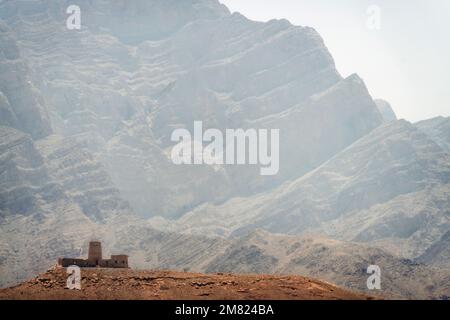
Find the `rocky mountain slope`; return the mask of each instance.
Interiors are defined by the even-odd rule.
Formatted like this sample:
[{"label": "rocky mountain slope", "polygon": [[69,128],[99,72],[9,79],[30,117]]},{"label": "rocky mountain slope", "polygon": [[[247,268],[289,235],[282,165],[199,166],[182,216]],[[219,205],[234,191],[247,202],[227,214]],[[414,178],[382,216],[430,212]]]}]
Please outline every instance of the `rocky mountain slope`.
[{"label": "rocky mountain slope", "polygon": [[[368,294],[377,294],[389,299],[445,299],[450,292],[450,274],[449,269],[429,267],[422,263],[400,258],[381,249],[365,244],[346,242],[315,236],[288,236],[280,234],[272,234],[262,230],[258,230],[244,237],[234,240],[224,253],[209,263],[206,272],[268,273],[273,274],[300,274],[312,277],[316,277],[347,288]],[[380,267],[382,281],[381,290],[368,290],[366,283],[368,277],[367,268],[371,265],[376,265]]]},{"label": "rocky mountain slope", "polygon": [[[450,190],[450,157],[440,147],[412,125],[403,120],[385,124],[359,140],[315,170],[291,183],[287,183],[272,191],[265,192],[252,197],[236,198],[218,206],[211,205],[201,206],[179,219],[178,228],[182,232],[237,236],[242,235],[256,228],[261,228],[278,233],[300,234],[310,232],[319,232],[338,239],[370,243],[381,247],[406,258],[413,258],[422,254],[427,247],[439,239],[449,229],[450,217],[448,209]],[[155,226],[162,223],[155,221]]]},{"label": "rocky mountain slope", "polygon": [[[223,201],[233,195],[249,195],[272,187],[294,177],[299,177],[380,124],[381,116],[361,80],[356,77],[343,80],[335,69],[333,60],[319,35],[311,28],[294,26],[284,20],[275,20],[265,23],[251,21],[238,14],[231,14],[215,0],[193,1],[191,5],[157,0],[149,1],[133,1],[124,13],[121,3],[82,1],[83,27],[79,32],[65,29],[65,3],[40,0],[33,1],[1,2],[1,17],[10,28],[4,35],[16,42],[23,53],[19,60],[34,66],[30,71],[30,80],[42,96],[49,113],[53,130],[60,135],[72,137],[88,145],[96,158],[100,159],[117,187],[136,212],[143,216],[177,217],[201,203]],[[171,146],[170,135],[174,127],[192,128],[194,120],[202,120],[205,128],[285,127],[281,137],[281,173],[274,177],[261,178],[256,166],[247,167],[223,166],[219,169],[208,167],[176,167],[167,156],[167,148]],[[327,132],[318,132],[318,128],[328,128],[333,134],[333,141]],[[144,13],[155,18],[142,20]],[[325,111],[330,115],[325,119],[321,116]],[[162,28],[156,21],[164,21]]]},{"label": "rocky mountain slope", "polygon": [[34,138],[40,138],[48,135],[51,131],[51,125],[45,103],[41,94],[32,81],[31,74],[31,69],[28,61],[23,55],[10,27],[0,20],[0,125],[13,127],[29,134]]},{"label": "rocky mountain slope", "polygon": [[378,99],[374,100],[385,122],[386,121],[387,122],[397,120],[397,117],[392,107],[387,101],[381,99]]},{"label": "rocky mountain slope", "polygon": [[445,150],[450,154],[450,118],[440,117],[430,119],[421,121],[415,124],[418,128],[424,132],[432,139],[437,143]]},{"label": "rocky mountain slope", "polygon": [[124,225],[137,219],[130,214],[131,208],[119,195],[102,166],[80,145],[75,145],[71,139],[54,136],[49,136],[36,142],[28,135],[9,127],[0,127],[1,142],[0,149],[0,173],[1,177],[0,200],[1,277],[0,282],[3,285],[16,282],[38,272],[54,263],[55,259],[62,254],[77,254],[85,239],[92,237],[101,226],[108,225],[114,230],[113,225]]},{"label": "rocky mountain slope", "polygon": [[433,243],[422,255],[418,257],[417,261],[431,265],[449,267],[450,265],[449,260],[450,262],[450,232],[448,232],[443,235],[439,241]]}]

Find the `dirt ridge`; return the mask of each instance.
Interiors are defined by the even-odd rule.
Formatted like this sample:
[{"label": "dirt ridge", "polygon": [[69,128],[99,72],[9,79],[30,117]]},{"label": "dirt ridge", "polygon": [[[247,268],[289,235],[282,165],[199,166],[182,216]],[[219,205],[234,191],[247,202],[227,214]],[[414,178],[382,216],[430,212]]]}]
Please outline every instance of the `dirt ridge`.
[{"label": "dirt ridge", "polygon": [[346,290],[329,283],[301,276],[229,274],[218,273],[214,274],[205,274],[170,271],[164,271],[92,268],[81,269],[81,290],[70,290],[65,287],[68,275],[65,268],[55,266],[43,274],[21,284],[13,287],[0,290],[0,299],[10,299],[71,300],[75,299],[88,300],[167,300],[197,300],[201,299],[234,300],[348,300],[373,299],[372,297]]}]

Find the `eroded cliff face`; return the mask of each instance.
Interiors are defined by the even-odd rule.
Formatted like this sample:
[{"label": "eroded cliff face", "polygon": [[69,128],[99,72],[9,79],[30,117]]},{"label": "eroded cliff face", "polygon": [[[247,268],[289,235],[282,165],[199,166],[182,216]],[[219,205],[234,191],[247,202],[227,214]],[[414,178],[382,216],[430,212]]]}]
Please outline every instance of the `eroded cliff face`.
[{"label": "eroded cliff face", "polygon": [[[275,20],[265,23],[251,21],[239,14],[232,14],[215,0],[184,3],[165,1],[134,1],[130,4],[99,2],[80,2],[83,20],[81,31],[65,29],[65,6],[44,1],[2,3],[2,18],[11,30],[5,33],[20,42],[24,62],[33,66],[30,71],[31,82],[44,99],[55,132],[64,136],[69,136],[88,145],[96,158],[101,160],[116,186],[138,214],[145,217],[153,216],[178,217],[195,206],[212,201],[223,201],[234,195],[250,195],[302,175],[380,124],[381,118],[362,81],[355,78],[342,80],[335,68],[333,60],[319,35],[311,28],[294,26],[284,20]],[[168,160],[167,149],[171,146],[170,135],[175,127],[191,128],[195,120],[202,120],[205,128],[244,128],[264,126],[276,127],[284,126],[281,139],[281,173],[276,177],[262,179],[255,167],[185,167],[181,169]],[[321,132],[325,128],[334,134],[332,141],[328,132]]]},{"label": "eroded cliff face", "polygon": [[45,103],[42,96],[39,91],[34,85],[30,75],[31,71],[26,59],[22,56],[14,34],[7,25],[0,20],[0,113],[1,117],[0,122],[1,125],[9,126],[30,134],[33,138],[37,139],[47,136],[51,131],[51,127]]}]

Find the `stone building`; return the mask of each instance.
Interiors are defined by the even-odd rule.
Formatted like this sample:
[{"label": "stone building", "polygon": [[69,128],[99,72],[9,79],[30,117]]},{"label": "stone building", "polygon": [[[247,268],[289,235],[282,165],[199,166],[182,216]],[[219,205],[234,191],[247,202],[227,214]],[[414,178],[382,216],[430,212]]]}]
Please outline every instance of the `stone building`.
[{"label": "stone building", "polygon": [[128,256],[123,254],[117,255],[111,255],[111,259],[102,259],[102,251],[101,242],[95,241],[91,241],[89,244],[88,259],[70,258],[58,258],[58,265],[63,267],[67,267],[73,265],[86,268],[91,267],[118,268],[128,268]]}]

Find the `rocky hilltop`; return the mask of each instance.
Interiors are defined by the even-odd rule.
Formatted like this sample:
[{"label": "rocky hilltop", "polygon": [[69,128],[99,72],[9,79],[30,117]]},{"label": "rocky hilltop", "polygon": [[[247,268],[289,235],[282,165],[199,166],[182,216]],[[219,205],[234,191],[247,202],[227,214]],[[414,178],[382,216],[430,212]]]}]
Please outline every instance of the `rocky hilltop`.
[{"label": "rocky hilltop", "polygon": [[70,300],[74,299],[91,300],[162,300],[203,300],[207,299],[218,300],[358,300],[374,299],[373,297],[356,293],[313,279],[297,276],[253,275],[215,274],[200,274],[180,272],[106,269],[82,269],[81,290],[70,290],[66,289],[67,274],[64,268],[55,268],[31,280],[11,288],[0,290],[0,300],[7,299]]}]

